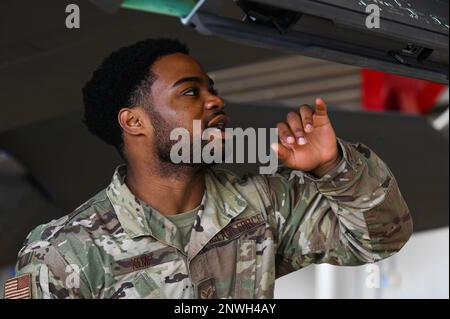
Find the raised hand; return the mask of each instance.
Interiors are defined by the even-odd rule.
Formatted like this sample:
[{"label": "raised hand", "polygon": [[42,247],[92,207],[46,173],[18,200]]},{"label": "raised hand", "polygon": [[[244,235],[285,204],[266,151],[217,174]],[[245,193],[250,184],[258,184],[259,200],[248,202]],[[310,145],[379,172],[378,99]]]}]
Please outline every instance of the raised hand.
[{"label": "raised hand", "polygon": [[314,111],[309,105],[303,105],[298,112],[289,112],[285,121],[277,124],[280,142],[277,144],[272,144],[272,148],[277,152],[280,160],[284,166],[292,169],[310,172],[319,177],[324,175],[338,164],[341,158],[338,148],[336,136],[327,113],[327,107],[324,101],[320,97],[316,101],[316,107]]}]

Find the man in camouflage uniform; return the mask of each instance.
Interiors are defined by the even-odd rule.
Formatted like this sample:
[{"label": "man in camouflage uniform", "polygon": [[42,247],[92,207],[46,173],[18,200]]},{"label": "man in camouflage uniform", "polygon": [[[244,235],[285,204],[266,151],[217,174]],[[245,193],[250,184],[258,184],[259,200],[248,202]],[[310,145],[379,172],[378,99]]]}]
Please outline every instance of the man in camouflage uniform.
[{"label": "man in camouflage uniform", "polygon": [[[314,110],[306,105],[288,114],[286,122],[278,123],[280,143],[273,146],[284,166],[277,174],[239,177],[227,171],[204,165],[174,165],[167,157],[173,142],[168,140],[170,129],[180,126],[192,130],[192,120],[202,120],[203,128],[214,127],[222,129],[226,121],[223,101],[217,94],[211,80],[182,44],[174,40],[159,39],[144,41],[118,50],[105,60],[84,89],[85,121],[90,131],[117,147],[127,164],[118,167],[109,186],[67,216],[38,227],[29,234],[18,256],[16,280],[26,278],[30,288],[29,294],[23,293],[21,297],[44,298],[273,298],[274,279],[312,264],[324,263],[349,266],[376,262],[399,252],[412,233],[412,223],[408,209],[393,175],[386,165],[373,151],[361,144],[351,144],[336,137],[327,115],[325,103],[318,99]],[[175,218],[187,215],[187,228],[182,228]]]}]

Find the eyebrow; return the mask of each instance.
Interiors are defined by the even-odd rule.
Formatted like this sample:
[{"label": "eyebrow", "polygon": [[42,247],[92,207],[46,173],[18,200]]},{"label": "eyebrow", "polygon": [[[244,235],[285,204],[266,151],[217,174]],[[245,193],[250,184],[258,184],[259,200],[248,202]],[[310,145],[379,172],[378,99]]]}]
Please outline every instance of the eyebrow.
[{"label": "eyebrow", "polygon": [[[175,87],[187,82],[194,82],[201,83],[204,81],[199,77],[191,76],[193,77],[186,77],[179,80],[174,83],[172,87]],[[210,78],[208,78],[210,87],[215,85],[214,81]]]}]

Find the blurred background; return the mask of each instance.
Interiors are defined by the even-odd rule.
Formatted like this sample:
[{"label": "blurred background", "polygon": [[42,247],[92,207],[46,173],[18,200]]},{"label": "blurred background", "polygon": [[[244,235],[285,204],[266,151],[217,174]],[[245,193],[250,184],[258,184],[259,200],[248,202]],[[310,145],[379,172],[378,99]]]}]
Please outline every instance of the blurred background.
[{"label": "blurred background", "polygon": [[[250,27],[277,27],[277,33],[287,38],[283,44],[268,37],[248,39],[233,31],[223,36],[219,30],[231,30],[225,25],[208,29],[204,20],[193,17],[183,25],[179,17],[188,18],[198,1],[113,1],[16,0],[0,2],[0,284],[13,275],[16,256],[26,235],[36,226],[69,213],[109,183],[114,169],[121,162],[114,150],[89,134],[81,122],[82,110],[81,88],[104,57],[117,48],[150,37],[178,38],[189,45],[192,55],[198,59],[216,82],[221,96],[225,98],[233,127],[271,127],[291,110],[320,96],[328,102],[338,136],[350,141],[359,141],[368,145],[385,160],[395,175],[413,216],[415,233],[403,250],[394,257],[376,264],[360,267],[337,267],[326,265],[316,265],[278,279],[275,298],[449,298],[449,225],[448,174],[449,117],[448,62],[438,54],[442,47],[448,56],[448,1],[441,2],[447,6],[447,16],[434,21],[446,41],[437,40],[434,59],[422,69],[413,63],[405,63],[400,66],[359,49],[364,44],[357,42],[354,48],[330,41],[321,41],[327,37],[307,33],[303,39],[309,39],[308,46],[290,46],[298,40],[284,36],[289,28],[296,28],[291,21],[280,20],[265,11],[246,7],[251,1],[228,1],[230,14],[240,17],[241,23],[262,21]],[[77,4],[80,15],[79,27],[67,28],[68,4]],[[347,25],[342,33],[350,43],[359,31]],[[257,170],[254,165],[237,165],[229,167],[239,173]],[[313,23],[318,17],[309,12],[302,21]],[[419,48],[418,58],[424,59],[425,48]],[[390,37],[386,42],[396,45]],[[379,33],[380,43],[385,38]]]}]

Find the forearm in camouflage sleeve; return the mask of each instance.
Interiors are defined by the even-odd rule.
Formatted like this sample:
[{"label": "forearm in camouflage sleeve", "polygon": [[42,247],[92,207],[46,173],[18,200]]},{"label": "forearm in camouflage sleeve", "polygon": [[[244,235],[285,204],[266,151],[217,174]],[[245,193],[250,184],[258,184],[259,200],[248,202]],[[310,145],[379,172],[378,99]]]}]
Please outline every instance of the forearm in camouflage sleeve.
[{"label": "forearm in camouflage sleeve", "polygon": [[279,276],[304,267],[312,263],[328,263],[338,265],[357,265],[374,262],[390,256],[400,250],[412,234],[412,223],[408,208],[401,194],[394,176],[386,165],[373,151],[361,144],[355,145],[339,140],[343,155],[343,160],[333,171],[320,179],[301,172],[285,170],[274,176],[266,178],[275,215],[275,221],[279,237],[277,257],[277,275]]}]

